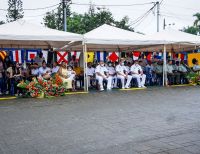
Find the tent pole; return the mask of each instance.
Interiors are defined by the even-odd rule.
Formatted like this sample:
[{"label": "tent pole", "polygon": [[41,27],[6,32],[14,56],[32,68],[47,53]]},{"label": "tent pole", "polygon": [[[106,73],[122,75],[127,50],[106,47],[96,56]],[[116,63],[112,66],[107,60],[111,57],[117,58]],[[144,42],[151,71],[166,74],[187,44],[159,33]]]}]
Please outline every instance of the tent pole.
[{"label": "tent pole", "polygon": [[167,85],[167,78],[166,65],[166,59],[167,61],[166,52],[166,45],[164,45],[164,49],[163,62],[163,86]]},{"label": "tent pole", "polygon": [[87,71],[87,46],[84,41],[83,48],[83,59],[84,73],[84,91],[88,91],[88,84]]}]

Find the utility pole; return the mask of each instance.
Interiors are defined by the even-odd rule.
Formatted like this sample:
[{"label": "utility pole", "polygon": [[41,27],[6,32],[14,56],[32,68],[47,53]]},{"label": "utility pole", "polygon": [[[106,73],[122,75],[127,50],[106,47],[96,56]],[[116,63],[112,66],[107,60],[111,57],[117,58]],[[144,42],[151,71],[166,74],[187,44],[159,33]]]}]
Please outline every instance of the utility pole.
[{"label": "utility pole", "polygon": [[71,0],[62,0],[63,10],[63,25],[64,31],[67,31],[67,8],[68,2]]},{"label": "utility pole", "polygon": [[160,9],[160,5],[159,1],[156,2],[157,8],[157,32],[159,32],[159,21]]},{"label": "utility pole", "polygon": [[164,19],[163,23],[163,27],[164,31],[166,26],[168,26],[166,24],[165,17]]}]

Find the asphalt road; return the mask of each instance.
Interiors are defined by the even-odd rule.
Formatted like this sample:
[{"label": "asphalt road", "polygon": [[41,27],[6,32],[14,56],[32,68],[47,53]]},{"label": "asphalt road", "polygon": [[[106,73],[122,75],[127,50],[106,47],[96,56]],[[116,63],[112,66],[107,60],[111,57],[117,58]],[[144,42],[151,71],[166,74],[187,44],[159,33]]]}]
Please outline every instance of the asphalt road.
[{"label": "asphalt road", "polygon": [[192,153],[200,154],[200,87],[194,87],[158,88],[149,88],[144,90],[130,91],[99,92],[86,94],[70,95],[63,97],[48,99],[19,99],[4,101],[0,101],[0,154],[50,154],[48,153],[57,154],[136,154],[147,154],[151,153],[168,154],[188,154]]}]

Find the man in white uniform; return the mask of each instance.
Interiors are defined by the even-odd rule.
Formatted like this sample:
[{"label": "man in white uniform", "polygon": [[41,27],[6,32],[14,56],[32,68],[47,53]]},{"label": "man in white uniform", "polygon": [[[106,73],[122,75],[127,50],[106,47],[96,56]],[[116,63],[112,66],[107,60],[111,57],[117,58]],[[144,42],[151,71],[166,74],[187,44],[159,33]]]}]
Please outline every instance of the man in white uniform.
[{"label": "man in white uniform", "polygon": [[108,62],[107,71],[108,69],[109,76],[112,76],[112,88],[115,87],[116,89],[117,85],[117,80],[116,71],[112,63],[110,62]]},{"label": "man in white uniform", "polygon": [[[117,78],[121,80],[122,85],[122,89],[127,88],[129,88],[130,83],[132,79],[132,76],[128,75],[128,72],[125,66],[124,65],[124,60],[121,60],[120,62],[116,67]],[[126,86],[125,83],[125,79],[127,79]]]},{"label": "man in white uniform", "polygon": [[103,61],[100,61],[99,65],[97,66],[95,71],[96,75],[96,79],[98,80],[98,83],[100,87],[100,91],[103,91],[104,90],[103,85],[103,80],[107,80],[108,84],[107,82],[107,90],[111,90],[112,76],[109,76],[107,68],[105,66]]},{"label": "man in white uniform", "polygon": [[132,77],[137,79],[138,87],[141,88],[141,87],[145,88],[144,83],[145,85],[146,76],[143,72],[142,67],[138,64],[138,60],[137,59],[131,67],[131,69]]}]

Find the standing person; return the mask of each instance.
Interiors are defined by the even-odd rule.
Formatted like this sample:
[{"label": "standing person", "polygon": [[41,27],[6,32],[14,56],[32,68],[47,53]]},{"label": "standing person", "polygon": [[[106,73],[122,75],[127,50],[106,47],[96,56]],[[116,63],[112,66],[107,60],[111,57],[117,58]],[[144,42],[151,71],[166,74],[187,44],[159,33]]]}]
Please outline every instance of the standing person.
[{"label": "standing person", "polygon": [[72,89],[72,81],[69,76],[68,73],[67,67],[65,62],[63,61],[61,64],[60,69],[59,67],[58,73],[61,78],[64,84],[65,82],[66,84],[66,89]]},{"label": "standing person", "polygon": [[[131,80],[132,80],[132,76],[128,75],[128,72],[125,66],[124,65],[124,61],[122,58],[119,63],[116,67],[116,70],[117,78],[121,80],[122,88],[122,89],[127,88],[128,90]],[[126,82],[126,86],[125,84],[125,80],[127,80]]]},{"label": "standing person", "polygon": [[39,69],[39,77],[43,77],[41,78],[48,80],[51,78],[51,69],[48,67],[47,66],[45,60],[44,62],[43,60],[42,65]]},{"label": "standing person", "polygon": [[109,76],[107,68],[105,66],[103,61],[100,61],[99,65],[97,66],[95,71],[96,75],[96,79],[98,80],[98,83],[100,87],[100,91],[103,91],[104,90],[103,85],[103,80],[106,80],[108,82],[107,85],[107,90],[111,90],[112,78],[113,77]]},{"label": "standing person", "polygon": [[131,69],[132,77],[137,79],[137,83],[139,88],[145,88],[146,75],[143,73],[142,67],[138,64],[138,60],[137,59],[131,67]]}]

